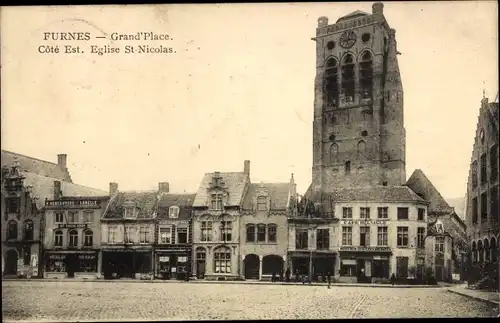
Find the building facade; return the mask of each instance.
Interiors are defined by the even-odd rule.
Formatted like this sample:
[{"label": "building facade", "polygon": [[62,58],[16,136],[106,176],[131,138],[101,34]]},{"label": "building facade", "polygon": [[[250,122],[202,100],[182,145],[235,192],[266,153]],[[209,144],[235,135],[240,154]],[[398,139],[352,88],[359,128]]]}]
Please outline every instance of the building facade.
[{"label": "building facade", "polygon": [[43,266],[44,278],[100,278],[102,266],[102,255],[100,249],[100,241],[101,235],[100,220],[108,203],[109,197],[105,191],[90,189],[73,184],[54,180],[54,196],[45,202],[43,218]]},{"label": "building facade", "polygon": [[287,265],[288,233],[287,217],[290,209],[290,203],[296,194],[296,185],[292,176],[289,183],[270,183],[250,184],[244,198],[239,226],[241,265],[240,276],[245,279],[268,280],[272,278],[273,274],[277,277],[285,275]]},{"label": "building facade", "polygon": [[195,194],[175,194],[169,193],[169,183],[160,183],[159,190],[160,194],[158,206],[157,216],[155,220],[155,248],[154,253],[155,269],[155,277],[162,279],[183,279],[192,274],[193,253],[192,248],[192,229],[191,225],[192,209]]},{"label": "building facade", "polygon": [[110,202],[101,220],[101,242],[103,273],[105,278],[129,278],[152,279],[154,275],[154,268],[155,220],[159,195],[158,191],[128,191],[124,192],[118,191],[118,183],[111,183],[109,192]]},{"label": "building facade", "polygon": [[230,280],[240,279],[241,272],[240,234],[240,222],[243,199],[250,185],[250,162],[245,160],[243,172],[215,172],[205,174],[197,192],[193,204],[193,254],[195,275],[199,279]]},{"label": "building facade", "polygon": [[483,267],[493,264],[494,268],[499,266],[494,263],[498,263],[500,226],[499,205],[499,102],[488,102],[488,98],[483,98],[480,109],[472,152],[467,189],[467,204],[466,211],[467,235],[471,245],[470,258],[475,267]]}]

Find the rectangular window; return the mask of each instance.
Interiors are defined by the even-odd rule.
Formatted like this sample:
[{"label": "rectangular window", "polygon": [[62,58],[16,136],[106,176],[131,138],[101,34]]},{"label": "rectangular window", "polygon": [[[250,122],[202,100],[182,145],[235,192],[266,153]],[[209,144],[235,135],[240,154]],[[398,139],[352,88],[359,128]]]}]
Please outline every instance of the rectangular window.
[{"label": "rectangular window", "polygon": [[471,173],[472,181],[472,187],[475,188],[476,188],[478,183],[477,182],[477,176],[478,178],[477,169],[477,161],[474,161],[472,164],[472,175]]},{"label": "rectangular window", "polygon": [[351,246],[352,244],[352,227],[342,227],[342,245],[347,246]]},{"label": "rectangular window", "polygon": [[397,210],[397,219],[400,220],[408,220],[409,218],[409,209],[406,207],[398,207]]},{"label": "rectangular window", "polygon": [[20,199],[18,198],[6,198],[7,204],[6,202],[7,208],[7,213],[19,213],[20,211]]},{"label": "rectangular window", "polygon": [[296,249],[308,249],[308,230],[306,229],[296,229]]},{"label": "rectangular window", "polygon": [[352,219],[352,207],[344,207],[342,208],[343,212],[342,217],[348,219]]},{"label": "rectangular window", "polygon": [[436,236],[435,239],[435,251],[437,252],[444,253],[445,249],[445,237],[441,236]]},{"label": "rectangular window", "polygon": [[62,223],[64,222],[63,218],[64,220],[64,214],[61,212],[56,212],[55,215],[55,223]]},{"label": "rectangular window", "polygon": [[388,227],[378,227],[377,230],[378,230],[377,235],[377,245],[380,246],[387,246],[388,244]]},{"label": "rectangular window", "polygon": [[425,246],[424,242],[425,240],[425,231],[426,229],[422,227],[419,227],[417,230],[417,247],[420,248],[424,248]]},{"label": "rectangular window", "polygon": [[257,227],[257,242],[265,242],[266,240],[266,226],[262,224],[259,224]]},{"label": "rectangular window", "polygon": [[268,242],[273,243],[275,243],[277,240],[277,229],[276,225],[268,225]]},{"label": "rectangular window", "polygon": [[214,272],[217,273],[231,273],[231,252],[217,251],[214,255]]},{"label": "rectangular window", "polygon": [[396,266],[397,272],[396,273],[398,278],[407,278],[408,274],[408,266],[409,258],[407,257],[397,257],[396,260]]},{"label": "rectangular window", "polygon": [[108,242],[111,243],[116,243],[117,241],[117,236],[118,228],[115,226],[109,226],[108,229]]},{"label": "rectangular window", "polygon": [[408,242],[409,244],[408,237],[408,227],[397,227],[397,246],[400,247],[408,247]]},{"label": "rectangular window", "polygon": [[54,245],[58,247],[62,247],[63,245],[63,236],[61,232],[61,234],[57,234],[56,232],[55,237],[55,241]]},{"label": "rectangular window", "polygon": [[84,246],[87,247],[92,247],[93,245],[93,233],[91,232],[85,232],[84,237]]},{"label": "rectangular window", "polygon": [[472,222],[473,224],[477,224],[478,220],[478,204],[477,199],[475,196],[472,200],[472,204],[471,208],[472,214]]},{"label": "rectangular window", "polygon": [[68,223],[78,223],[79,221],[78,217],[78,213],[73,211],[69,211],[68,214]]},{"label": "rectangular window", "polygon": [[378,218],[381,219],[387,219],[388,217],[388,207],[378,207]]},{"label": "rectangular window", "polygon": [[214,210],[222,210],[222,199],[223,197],[221,193],[213,193],[215,194],[211,194],[211,209]]},{"label": "rectangular window", "polygon": [[177,228],[177,243],[180,244],[187,244],[188,242],[188,228],[184,228],[181,227]]},{"label": "rectangular window", "polygon": [[136,230],[135,232],[135,227],[131,226],[125,226],[124,235],[124,242],[127,243],[135,243],[135,236]]},{"label": "rectangular window", "polygon": [[94,222],[94,211],[86,211],[83,213],[84,219],[84,223],[90,223]]},{"label": "rectangular window", "polygon": [[498,186],[494,186],[496,187],[491,188],[490,193],[491,198],[490,199],[490,212],[491,220],[494,222],[498,222],[499,216],[499,211],[498,213],[499,207],[499,203],[498,205],[499,197]]},{"label": "rectangular window", "polygon": [[257,228],[253,225],[247,225],[246,236],[246,241],[249,242],[255,242],[255,235],[256,231],[255,228]]},{"label": "rectangular window", "polygon": [[329,233],[329,229],[317,229],[316,234],[316,248],[319,250],[328,250],[329,248],[329,238],[330,240]]},{"label": "rectangular window", "polygon": [[124,210],[124,218],[128,219],[132,219],[135,218],[135,209],[132,207],[126,207]]},{"label": "rectangular window", "polygon": [[370,246],[370,227],[360,227],[360,246]]},{"label": "rectangular window", "polygon": [[141,226],[139,232],[139,243],[149,243],[150,241],[150,228],[145,226]]},{"label": "rectangular window", "polygon": [[160,227],[159,230],[159,236],[160,244],[171,244],[172,242],[172,228],[170,227]]},{"label": "rectangular window", "polygon": [[230,221],[222,221],[221,224],[221,241],[230,242],[232,239],[232,222]]},{"label": "rectangular window", "polygon": [[69,234],[69,247],[73,247],[74,248],[78,246],[78,233],[75,231],[71,231]]},{"label": "rectangular window", "polygon": [[421,208],[418,208],[418,221],[424,221],[425,219],[425,209]]},{"label": "rectangular window", "polygon": [[267,209],[267,197],[263,196],[259,196],[257,199],[257,210],[262,211],[266,211]]},{"label": "rectangular window", "polygon": [[201,224],[201,241],[205,242],[212,241],[212,222],[210,221],[202,221]]},{"label": "rectangular window", "polygon": [[363,219],[369,219],[370,217],[370,208],[368,207],[361,207],[360,210],[360,218]]},{"label": "rectangular window", "polygon": [[490,182],[493,182],[497,180],[498,176],[498,147],[499,146],[495,145],[490,149]]},{"label": "rectangular window", "polygon": [[481,194],[481,222],[486,222],[487,220],[488,213],[487,209],[488,203],[487,192],[484,192],[486,193]]},{"label": "rectangular window", "polygon": [[482,154],[480,158],[480,179],[482,184],[486,183],[487,181],[487,163],[486,154]]},{"label": "rectangular window", "polygon": [[179,214],[179,207],[175,206],[171,206],[169,209],[169,217],[172,218],[178,218]]}]

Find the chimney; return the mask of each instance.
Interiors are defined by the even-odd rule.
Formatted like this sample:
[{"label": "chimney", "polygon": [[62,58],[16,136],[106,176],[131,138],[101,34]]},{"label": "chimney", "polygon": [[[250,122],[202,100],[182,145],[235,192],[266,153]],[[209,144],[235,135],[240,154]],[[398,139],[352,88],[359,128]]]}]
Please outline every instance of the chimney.
[{"label": "chimney", "polygon": [[67,155],[65,154],[59,154],[57,155],[58,159],[58,164],[62,169],[66,169],[67,167]]},{"label": "chimney", "polygon": [[169,182],[160,182],[158,186],[158,192],[161,193],[169,193]]},{"label": "chimney", "polygon": [[244,173],[248,176],[250,176],[250,162],[249,160],[245,160],[244,163]]},{"label": "chimney", "polygon": [[62,194],[61,189],[61,182],[59,181],[54,181],[54,200],[59,200]]},{"label": "chimney", "polygon": [[318,28],[326,27],[328,24],[328,17],[323,16],[318,18]]},{"label": "chimney", "polygon": [[118,184],[114,182],[111,182],[109,185],[109,195],[112,196],[118,192]]},{"label": "chimney", "polygon": [[377,2],[372,5],[372,14],[379,14],[377,13],[383,14],[383,10],[384,6],[383,3],[379,2]]}]

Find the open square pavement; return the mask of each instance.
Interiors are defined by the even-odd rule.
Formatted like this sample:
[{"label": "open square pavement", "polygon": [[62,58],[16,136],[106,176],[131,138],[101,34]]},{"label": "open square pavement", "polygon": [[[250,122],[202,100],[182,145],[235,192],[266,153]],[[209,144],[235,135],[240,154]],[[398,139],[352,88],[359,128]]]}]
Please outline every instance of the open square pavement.
[{"label": "open square pavement", "polygon": [[244,319],[248,320],[265,319],[322,319],[345,318],[409,318],[432,317],[490,317],[498,314],[498,310],[495,306],[448,292],[442,288],[389,288],[332,286],[330,290],[325,286],[291,285],[211,284],[177,282],[173,283],[87,282],[3,281],[2,290],[2,309],[4,322],[19,320],[25,321],[52,320],[63,321],[90,320],[207,320]]}]

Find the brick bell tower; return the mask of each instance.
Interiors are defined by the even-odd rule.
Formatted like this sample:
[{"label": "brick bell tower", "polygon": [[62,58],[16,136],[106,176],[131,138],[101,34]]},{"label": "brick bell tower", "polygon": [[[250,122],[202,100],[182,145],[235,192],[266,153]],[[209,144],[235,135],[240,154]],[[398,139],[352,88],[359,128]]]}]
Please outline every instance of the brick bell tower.
[{"label": "brick bell tower", "polygon": [[372,13],[357,11],[338,19],[335,24],[328,24],[328,17],[319,17],[316,33],[316,67],[313,135],[313,145],[312,192],[314,201],[324,201],[324,195],[333,189],[402,185],[406,181],[405,168],[405,132],[403,120],[403,91],[397,59],[398,52],[394,29],[390,28],[383,14],[383,3],[375,3],[372,7]]}]

